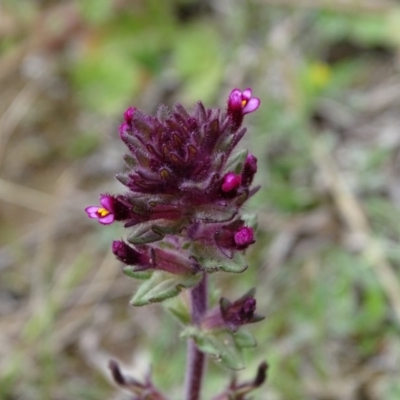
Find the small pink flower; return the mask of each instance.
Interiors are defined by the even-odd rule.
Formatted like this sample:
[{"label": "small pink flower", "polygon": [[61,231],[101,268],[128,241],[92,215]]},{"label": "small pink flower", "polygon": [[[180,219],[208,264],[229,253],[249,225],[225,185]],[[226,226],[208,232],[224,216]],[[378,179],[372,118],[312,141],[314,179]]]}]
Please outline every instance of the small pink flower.
[{"label": "small pink flower", "polygon": [[242,180],[242,179],[241,175],[238,175],[232,172],[230,172],[225,175],[223,179],[223,183],[221,187],[222,191],[226,192],[230,192],[237,189],[241,184]]},{"label": "small pink flower", "polygon": [[89,218],[97,219],[101,224],[107,225],[113,223],[115,219],[113,208],[113,197],[109,195],[101,195],[100,198],[101,207],[97,206],[88,206],[85,210]]},{"label": "small pink flower", "polygon": [[260,99],[252,96],[252,92],[251,88],[248,88],[242,92],[238,89],[233,89],[229,96],[228,103],[228,111],[235,112],[233,111],[241,110],[242,115],[248,114],[257,110],[260,104]]}]

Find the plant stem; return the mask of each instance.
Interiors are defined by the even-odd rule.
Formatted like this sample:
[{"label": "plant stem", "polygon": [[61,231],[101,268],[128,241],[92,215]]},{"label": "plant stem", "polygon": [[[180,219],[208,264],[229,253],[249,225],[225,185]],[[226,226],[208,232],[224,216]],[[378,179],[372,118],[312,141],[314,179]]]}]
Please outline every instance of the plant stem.
[{"label": "plant stem", "polygon": [[[187,367],[185,381],[185,400],[199,400],[201,390],[205,364],[205,356],[197,347],[193,339],[188,339],[187,352]],[[191,302],[191,317],[193,325],[198,325],[207,308],[207,275],[205,272],[202,279],[197,286],[190,290]]]}]

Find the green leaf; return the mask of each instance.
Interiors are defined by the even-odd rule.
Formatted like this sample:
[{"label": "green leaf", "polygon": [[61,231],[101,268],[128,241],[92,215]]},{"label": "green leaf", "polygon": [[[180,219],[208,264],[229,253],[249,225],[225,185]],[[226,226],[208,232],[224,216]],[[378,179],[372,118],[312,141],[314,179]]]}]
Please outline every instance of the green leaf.
[{"label": "green leaf", "polygon": [[257,342],[253,335],[249,332],[245,330],[241,329],[240,330],[234,333],[233,336],[236,345],[240,348],[250,348],[255,347],[257,346]]},{"label": "green leaf", "polygon": [[[199,349],[203,352],[213,357],[215,361],[219,363],[223,366],[230,369],[235,370],[244,369],[244,363],[242,355],[241,348],[237,345],[235,336],[229,330],[217,331],[203,331],[199,328],[194,326],[189,326],[181,333],[181,337],[190,337],[194,339]],[[243,336],[243,342],[248,345],[251,341],[245,333]]]},{"label": "green leaf", "polygon": [[206,191],[212,181],[213,177],[211,176],[206,179],[199,182],[193,181],[186,181],[180,184],[179,189],[183,191],[189,191],[189,192],[194,190],[201,191]]},{"label": "green leaf", "polygon": [[253,228],[255,231],[257,228],[258,224],[257,219],[257,215],[252,213],[244,213],[246,214],[242,214],[241,218],[244,222],[246,226]]},{"label": "green leaf", "polygon": [[178,295],[181,290],[195,286],[200,281],[202,274],[190,275],[175,275],[165,272],[155,271],[150,279],[144,282],[138,289],[131,300],[130,303],[135,306],[142,306],[156,302],[160,302],[172,297]]},{"label": "green leaf", "polygon": [[232,135],[230,135],[228,136],[220,138],[216,145],[216,149],[222,153],[225,153],[227,149],[231,146],[233,139],[234,141],[234,136]]},{"label": "green leaf", "polygon": [[134,157],[130,154],[125,154],[124,153],[123,158],[125,162],[129,168],[133,168],[137,166],[138,164],[138,163],[135,157]]},{"label": "green leaf", "polygon": [[220,269],[226,272],[236,273],[240,273],[245,271],[248,267],[243,254],[241,253],[236,252],[233,257],[232,259],[224,259],[222,263],[219,265],[219,269]]},{"label": "green leaf", "polygon": [[165,234],[171,234],[176,233],[179,229],[182,221],[158,220],[150,221],[136,225],[132,228],[131,232],[128,237],[128,241],[132,244],[137,245],[149,243],[154,242],[160,240],[164,238]]},{"label": "green leaf", "polygon": [[132,244],[137,245],[151,243],[163,239],[164,235],[154,231],[150,229],[147,230],[145,230],[139,234],[138,235],[136,231],[128,236],[128,241]]},{"label": "green leaf", "polygon": [[198,335],[194,338],[200,350],[212,356],[216,362],[221,363],[221,365],[227,368],[235,370],[243,369],[244,365],[243,358],[240,350],[232,339],[231,335],[226,333],[220,334],[207,333],[209,334]]},{"label": "green leaf", "polygon": [[151,276],[153,271],[134,271],[132,266],[127,266],[123,268],[123,273],[129,277],[136,279],[143,280],[149,279]]},{"label": "green leaf", "polygon": [[190,313],[187,304],[183,301],[181,296],[171,299],[168,303],[167,309],[182,325],[187,326],[191,321]]},{"label": "green leaf", "polygon": [[225,171],[228,172],[233,170],[234,168],[234,172],[238,174],[242,171],[243,167],[244,164],[248,154],[248,150],[243,150],[229,158],[225,167]]},{"label": "green leaf", "polygon": [[163,234],[161,235],[170,234],[174,234],[178,232],[181,226],[181,220],[177,221],[169,221],[165,220],[165,224],[163,225],[154,225],[152,226],[152,230],[156,233]]},{"label": "green leaf", "polygon": [[245,271],[248,267],[244,257],[242,253],[236,252],[233,256],[233,258],[229,258],[222,254],[218,249],[209,247],[201,246],[194,247],[193,256],[204,270],[208,272],[212,272],[220,270],[227,272],[236,273],[240,273]]},{"label": "green leaf", "polygon": [[208,205],[196,207],[196,211],[194,217],[195,218],[207,222],[207,221],[214,222],[225,222],[231,220],[237,211],[229,207],[218,205],[213,204],[212,206]]}]

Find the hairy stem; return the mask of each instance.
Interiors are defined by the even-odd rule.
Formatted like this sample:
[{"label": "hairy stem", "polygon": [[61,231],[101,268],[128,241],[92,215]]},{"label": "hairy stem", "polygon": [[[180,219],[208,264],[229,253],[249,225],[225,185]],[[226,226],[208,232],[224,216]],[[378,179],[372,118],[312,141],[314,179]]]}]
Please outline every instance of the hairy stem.
[{"label": "hairy stem", "polygon": [[[204,374],[205,361],[205,357],[203,353],[199,351],[193,339],[189,339],[187,347],[187,365],[185,381],[185,400],[199,400],[201,391],[203,374]],[[192,323],[196,325],[200,323],[202,317],[207,309],[207,276],[205,272],[199,285],[190,290],[191,300],[191,313]]]}]

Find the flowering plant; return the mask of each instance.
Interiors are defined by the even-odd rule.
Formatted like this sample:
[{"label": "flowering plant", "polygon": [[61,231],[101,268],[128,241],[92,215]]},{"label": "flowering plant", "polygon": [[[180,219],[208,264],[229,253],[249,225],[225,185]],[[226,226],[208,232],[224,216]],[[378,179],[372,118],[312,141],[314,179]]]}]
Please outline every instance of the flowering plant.
[{"label": "flowering plant", "polygon": [[[184,327],[182,336],[188,338],[188,362],[185,385],[185,400],[199,400],[206,354],[210,355],[232,370],[243,368],[240,349],[256,345],[254,338],[240,326],[255,322],[263,318],[255,314],[256,302],[253,289],[234,302],[222,298],[216,307],[208,309],[207,277],[211,272],[220,271],[239,273],[248,268],[242,253],[255,242],[254,228],[241,214],[242,206],[259,188],[251,186],[257,169],[257,158],[246,150],[233,153],[246,131],[242,124],[245,115],[259,108],[260,100],[252,95],[251,89],[233,89],[229,96],[226,110],[207,109],[200,101],[191,113],[178,103],[172,110],[160,105],[156,116],[150,116],[131,106],[124,112],[124,120],[119,129],[120,137],[130,151],[124,157],[128,170],[116,176],[127,188],[126,193],[117,195],[105,194],[100,195],[100,206],[86,207],[86,214],[105,226],[121,220],[128,231],[127,240],[114,240],[111,250],[124,265],[123,270],[128,276],[144,280],[130,302],[135,306],[142,306],[174,297],[183,291],[188,293],[177,306],[169,308]],[[112,361],[110,367],[115,381],[133,393],[137,400],[159,400],[168,399],[153,384],[150,377],[144,383],[123,375],[116,362]],[[234,381],[214,400],[245,400],[250,392],[265,380],[266,364],[262,364],[254,381],[238,384]]]}]

